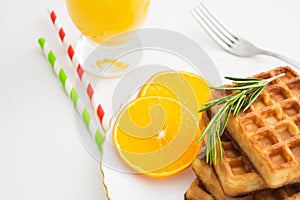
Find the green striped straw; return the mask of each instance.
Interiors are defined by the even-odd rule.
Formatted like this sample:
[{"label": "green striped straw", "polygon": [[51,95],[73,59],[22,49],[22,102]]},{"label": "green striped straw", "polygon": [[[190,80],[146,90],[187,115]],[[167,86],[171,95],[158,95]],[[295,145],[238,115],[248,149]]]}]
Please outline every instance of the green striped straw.
[{"label": "green striped straw", "polygon": [[84,122],[86,127],[95,140],[100,150],[101,151],[102,151],[102,147],[104,140],[105,134],[104,136],[103,131],[100,131],[92,119],[91,115],[86,108],[83,103],[80,99],[77,92],[68,78],[65,72],[60,66],[53,51],[50,49],[44,38],[40,38],[39,37],[38,42],[44,54],[48,60],[51,65],[53,70],[63,86],[70,99],[72,100],[73,104],[77,111],[81,116]]},{"label": "green striped straw", "polygon": [[78,94],[73,86],[71,82],[68,78],[65,72],[57,60],[55,55],[54,53],[49,47],[44,38],[40,38],[39,37],[38,42],[45,56],[48,60],[51,65],[51,66],[57,77],[60,81],[66,92],[73,103],[73,104],[77,111],[81,116],[84,122],[86,127],[95,140],[101,153],[100,164],[100,169],[102,176],[102,183],[104,187],[106,194],[106,199],[110,200],[107,187],[104,181],[104,173],[102,167],[102,160],[103,150],[102,152],[103,144],[105,139],[105,135],[103,130],[100,131],[97,127],[97,126],[92,119],[91,115],[86,108],[83,103],[80,99]]}]

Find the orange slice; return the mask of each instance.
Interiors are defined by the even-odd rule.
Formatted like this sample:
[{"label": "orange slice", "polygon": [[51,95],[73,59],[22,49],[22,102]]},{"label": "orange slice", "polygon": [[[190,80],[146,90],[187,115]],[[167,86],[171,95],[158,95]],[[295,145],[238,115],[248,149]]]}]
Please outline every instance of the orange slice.
[{"label": "orange slice", "polygon": [[175,99],[179,101],[188,108],[198,117],[200,122],[202,114],[197,112],[201,107],[200,105],[206,102],[210,99],[210,91],[207,82],[201,77],[195,74],[189,72],[179,71],[169,70],[171,71],[166,71],[158,73],[151,77],[147,83],[143,86],[138,96],[140,97],[151,96],[160,96],[167,97]]},{"label": "orange slice", "polygon": [[170,98],[153,96],[154,97],[144,97],[138,98],[130,103],[120,112],[113,129],[113,139],[118,152],[124,162],[137,171],[149,176],[156,177],[163,177],[178,173],[189,166],[198,153],[200,145],[196,141],[200,135],[200,131],[198,127],[198,120],[192,112],[185,106],[178,101]]}]

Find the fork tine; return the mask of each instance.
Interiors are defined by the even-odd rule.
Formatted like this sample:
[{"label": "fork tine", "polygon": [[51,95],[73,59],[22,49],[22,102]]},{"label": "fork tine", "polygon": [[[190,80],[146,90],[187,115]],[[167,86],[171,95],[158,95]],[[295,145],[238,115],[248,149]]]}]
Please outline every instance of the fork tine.
[{"label": "fork tine", "polygon": [[198,1],[198,8],[200,8],[203,12],[203,14],[207,17],[210,22],[214,24],[217,29],[224,34],[227,38],[233,42],[235,41],[233,40],[238,40],[238,37],[237,37],[221,24],[204,5],[202,2]]},{"label": "fork tine", "polygon": [[219,26],[218,28],[218,24],[217,24],[213,21],[212,20],[208,14],[206,13],[205,12],[201,6],[197,5],[196,8],[196,10],[199,16],[202,17],[203,21],[212,29],[212,31],[226,42],[228,46],[230,46],[235,43],[235,39],[231,37],[228,37],[225,32],[221,30]]},{"label": "fork tine", "polygon": [[212,39],[216,41],[219,45],[225,49],[231,48],[230,41],[225,41],[223,37],[221,37],[217,32],[216,34],[215,29],[212,28],[198,11],[194,8],[192,12],[191,13],[192,15],[201,26],[208,34]]}]

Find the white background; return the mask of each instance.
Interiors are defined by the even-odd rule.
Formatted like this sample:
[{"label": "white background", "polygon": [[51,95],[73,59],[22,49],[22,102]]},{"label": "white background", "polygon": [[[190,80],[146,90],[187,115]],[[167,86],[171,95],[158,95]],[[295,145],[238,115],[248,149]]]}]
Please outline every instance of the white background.
[{"label": "white background", "polygon": [[[56,10],[61,20],[68,30],[73,30],[69,34],[74,41],[80,35],[70,20],[63,0],[35,0],[19,1],[15,0],[3,1],[0,7],[0,24],[1,28],[0,43],[0,63],[1,67],[0,82],[0,199],[6,200],[17,199],[31,200],[40,199],[65,199],[80,200],[84,199],[95,200],[100,198],[100,180],[99,165],[86,151],[81,144],[76,131],[73,108],[68,98],[62,90],[59,82],[51,71],[50,67],[41,53],[37,43],[38,37],[45,36],[64,64],[70,65],[50,23],[46,11],[50,6]],[[234,0],[210,0],[203,3],[230,29],[234,32],[245,37],[259,46],[281,53],[292,58],[300,60],[300,30],[299,26],[300,14],[300,2],[296,0],[251,0],[246,1]],[[199,43],[210,56],[222,75],[246,76],[278,66],[285,63],[269,57],[261,56],[253,58],[240,58],[229,55],[217,46],[206,34],[191,16],[190,11],[197,2],[190,0],[152,0],[147,20],[143,27],[164,28],[174,30],[186,35]],[[182,195],[177,199],[183,199]]]}]

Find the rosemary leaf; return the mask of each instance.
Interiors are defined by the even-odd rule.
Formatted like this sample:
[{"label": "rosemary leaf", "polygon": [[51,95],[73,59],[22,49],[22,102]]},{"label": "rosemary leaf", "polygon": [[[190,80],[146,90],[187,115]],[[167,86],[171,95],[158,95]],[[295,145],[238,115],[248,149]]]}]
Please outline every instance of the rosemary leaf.
[{"label": "rosemary leaf", "polygon": [[237,105],[236,105],[234,110],[233,111],[233,116],[237,116],[237,115],[239,112],[245,101],[246,97],[246,96],[245,92],[242,92],[240,98],[238,100]]},{"label": "rosemary leaf", "polygon": [[260,81],[264,79],[256,78],[241,78],[233,77],[225,76],[224,78],[229,80],[236,81]]},{"label": "rosemary leaf", "polygon": [[253,93],[249,99],[249,102],[246,103],[248,104],[244,106],[244,108],[243,112],[245,112],[251,105],[258,97],[264,89],[266,87],[264,86],[260,88],[259,88]]},{"label": "rosemary leaf", "polygon": [[221,137],[226,128],[226,125],[229,119],[230,115],[230,111],[232,108],[232,104],[231,107],[230,105],[226,111],[226,114],[224,120],[222,130],[220,133],[217,134]]},{"label": "rosemary leaf", "polygon": [[213,89],[217,90],[247,90],[251,88],[253,88],[262,87],[264,84],[264,82],[260,83],[256,83],[243,85],[244,86],[237,85],[229,87],[217,87]]}]

